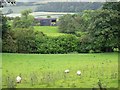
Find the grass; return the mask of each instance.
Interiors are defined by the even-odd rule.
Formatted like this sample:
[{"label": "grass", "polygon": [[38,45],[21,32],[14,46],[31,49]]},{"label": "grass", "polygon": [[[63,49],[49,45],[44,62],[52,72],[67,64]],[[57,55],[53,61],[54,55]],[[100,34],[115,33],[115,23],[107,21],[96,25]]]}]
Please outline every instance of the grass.
[{"label": "grass", "polygon": [[[11,86],[15,86],[17,88],[47,88],[45,87],[49,88],[53,87],[54,88],[77,88],[89,88],[98,87],[98,84],[97,84],[100,79],[101,82],[103,87],[109,88],[118,87],[118,54],[116,53],[112,53],[84,54],[13,54],[3,53],[2,57],[3,59],[2,63],[3,67],[2,73],[3,81],[3,88]],[[22,81],[20,84],[16,84],[15,81],[15,77],[20,74],[21,72],[22,77]],[[81,76],[77,76],[76,74],[77,70],[81,70]],[[71,72],[66,74],[65,75],[64,70],[69,69],[70,71]]]},{"label": "grass", "polygon": [[34,26],[35,31],[40,31],[49,36],[55,36],[66,35],[63,33],[59,33],[58,30],[58,26]]},{"label": "grass", "polygon": [[[40,31],[47,35],[48,36],[55,36],[66,35],[63,33],[59,33],[58,28],[58,26],[34,26],[34,30],[36,31]],[[9,21],[8,20],[8,24],[12,26],[13,20]]]},{"label": "grass", "polygon": [[[58,26],[34,26],[34,31],[40,31],[47,35],[47,36],[51,36],[54,37],[63,35],[67,35],[69,34],[61,33],[58,31]],[[7,22],[9,23],[7,24],[12,25],[13,21],[12,20]]]}]

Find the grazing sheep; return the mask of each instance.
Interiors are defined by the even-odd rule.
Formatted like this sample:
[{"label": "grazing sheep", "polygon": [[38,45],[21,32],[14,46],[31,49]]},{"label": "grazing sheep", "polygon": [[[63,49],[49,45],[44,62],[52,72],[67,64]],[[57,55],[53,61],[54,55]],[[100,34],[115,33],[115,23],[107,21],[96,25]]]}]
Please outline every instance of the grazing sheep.
[{"label": "grazing sheep", "polygon": [[16,81],[17,83],[21,83],[22,77],[21,79],[21,75],[20,75],[16,77]]},{"label": "grazing sheep", "polygon": [[67,69],[68,70],[63,71],[66,73],[69,73],[71,71]]},{"label": "grazing sheep", "polygon": [[79,75],[81,75],[81,71],[78,70],[77,73],[77,75],[81,76]]}]

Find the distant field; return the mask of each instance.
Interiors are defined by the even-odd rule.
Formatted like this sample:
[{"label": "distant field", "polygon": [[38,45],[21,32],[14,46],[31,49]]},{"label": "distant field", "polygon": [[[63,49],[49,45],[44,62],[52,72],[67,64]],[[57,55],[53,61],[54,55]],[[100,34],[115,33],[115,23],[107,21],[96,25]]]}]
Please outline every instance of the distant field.
[{"label": "distant field", "polygon": [[34,26],[35,31],[41,31],[47,35],[50,36],[55,36],[66,35],[63,33],[59,33],[58,30],[58,26]]},{"label": "distant field", "polygon": [[[40,88],[49,87],[58,88],[69,87],[74,88],[78,87],[79,88],[89,88],[98,87],[98,84],[97,84],[100,79],[101,82],[103,87],[112,88],[118,87],[118,54],[116,53],[111,53],[83,54],[11,54],[3,53],[2,59],[3,71],[2,69],[3,88],[8,86],[11,85],[11,86],[15,84],[15,87],[20,88],[35,88],[33,87]],[[16,84],[15,81],[15,77],[20,74],[21,72],[22,77],[22,81],[20,84]],[[81,76],[77,76],[76,73],[77,70],[81,70]],[[65,75],[64,70],[69,69],[70,71],[71,72],[66,74]]]},{"label": "distant field", "polygon": [[22,13],[20,12],[27,9],[31,9],[32,11],[36,11],[34,10],[38,7],[36,5],[34,6],[12,6],[4,7],[2,10],[3,13],[7,13],[10,8],[13,12],[14,13]]}]

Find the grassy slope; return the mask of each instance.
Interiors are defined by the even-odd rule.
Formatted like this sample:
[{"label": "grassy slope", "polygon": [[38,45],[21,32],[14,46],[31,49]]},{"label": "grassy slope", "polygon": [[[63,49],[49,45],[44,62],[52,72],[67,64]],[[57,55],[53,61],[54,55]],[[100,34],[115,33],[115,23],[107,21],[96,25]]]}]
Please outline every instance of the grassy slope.
[{"label": "grassy slope", "polygon": [[66,34],[60,33],[58,31],[58,27],[56,26],[34,26],[35,31],[41,31],[49,36],[55,36],[64,35]]},{"label": "grassy slope", "polygon": [[[66,35],[68,34],[60,33],[59,34],[58,27],[59,26],[34,26],[34,30],[36,31],[40,31],[47,35],[48,36],[55,36]],[[12,25],[13,21],[8,21],[9,25]]]},{"label": "grassy slope", "polygon": [[[61,87],[79,87],[83,88],[88,87],[98,87],[97,83],[99,78],[102,82],[103,86],[108,87],[117,87],[118,67],[118,57],[117,53],[104,53],[99,54],[3,54],[3,75],[2,73],[3,79],[3,87],[6,87],[6,79],[9,74],[11,78],[14,78],[11,80],[15,81],[15,77],[20,73],[22,74],[22,79],[23,77],[22,83],[17,85],[17,87]],[[77,70],[81,70],[82,74],[81,76],[77,76],[76,73]],[[70,69],[70,73],[66,74],[64,74],[64,70],[66,69]],[[35,85],[33,86],[31,85],[32,81],[30,79],[32,76],[34,79],[33,83],[35,83]],[[36,78],[37,76],[37,80]]]}]

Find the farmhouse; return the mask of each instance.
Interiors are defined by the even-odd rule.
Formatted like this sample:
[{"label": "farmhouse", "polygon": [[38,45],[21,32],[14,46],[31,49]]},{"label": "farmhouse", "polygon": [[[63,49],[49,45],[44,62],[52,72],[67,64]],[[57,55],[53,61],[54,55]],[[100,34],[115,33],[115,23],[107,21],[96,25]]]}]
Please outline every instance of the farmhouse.
[{"label": "farmhouse", "polygon": [[35,18],[35,20],[39,21],[41,26],[56,26],[57,24],[57,18]]}]

